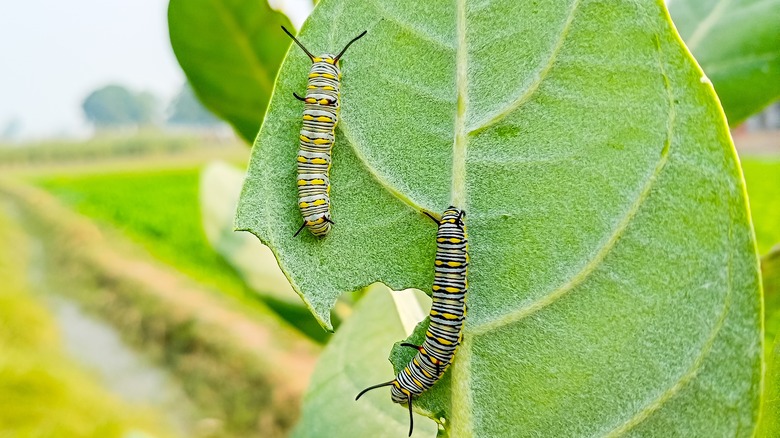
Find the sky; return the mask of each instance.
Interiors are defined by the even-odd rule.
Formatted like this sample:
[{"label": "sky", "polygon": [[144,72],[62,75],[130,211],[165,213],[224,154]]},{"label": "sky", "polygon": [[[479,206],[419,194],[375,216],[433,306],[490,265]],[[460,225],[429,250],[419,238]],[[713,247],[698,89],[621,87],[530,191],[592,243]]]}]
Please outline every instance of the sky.
[{"label": "sky", "polygon": [[[91,133],[81,110],[82,99],[97,88],[114,83],[125,85],[136,91],[151,91],[166,102],[178,92],[185,79],[170,47],[166,16],[168,0],[35,0],[13,1],[0,1],[0,133],[12,119],[20,123],[20,137],[25,140],[55,137],[81,137]],[[310,0],[273,0],[271,4],[289,15],[298,28],[311,8]]]}]

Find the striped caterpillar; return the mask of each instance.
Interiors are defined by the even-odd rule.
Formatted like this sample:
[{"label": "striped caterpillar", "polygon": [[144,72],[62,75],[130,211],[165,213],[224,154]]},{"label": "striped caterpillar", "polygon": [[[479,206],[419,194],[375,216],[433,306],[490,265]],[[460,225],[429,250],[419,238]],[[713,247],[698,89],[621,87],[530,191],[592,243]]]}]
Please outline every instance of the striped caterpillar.
[{"label": "striped caterpillar", "polygon": [[370,390],[386,386],[391,386],[392,401],[400,404],[408,404],[410,420],[409,437],[413,430],[412,399],[432,387],[439,379],[450,364],[461,340],[466,308],[465,300],[467,291],[467,267],[469,262],[466,227],[464,221],[465,213],[452,205],[444,212],[440,221],[429,215],[438,225],[434,283],[432,289],[432,305],[429,316],[430,322],[424,342],[420,347],[406,342],[400,345],[417,349],[418,353],[393,380],[369,387],[359,393],[356,400]]},{"label": "striped caterpillar", "polygon": [[304,222],[294,235],[295,237],[307,226],[314,236],[323,237],[329,233],[332,223],[330,208],[330,190],[329,173],[331,162],[331,151],[335,138],[335,127],[338,122],[339,102],[339,93],[341,74],[338,64],[340,58],[353,43],[365,35],[367,31],[363,32],[348,43],[338,55],[325,54],[315,57],[282,25],[282,28],[309,57],[313,63],[309,73],[306,96],[302,97],[294,92],[295,98],[305,103],[302,126],[299,137],[300,145],[297,157],[297,172],[298,204]]}]

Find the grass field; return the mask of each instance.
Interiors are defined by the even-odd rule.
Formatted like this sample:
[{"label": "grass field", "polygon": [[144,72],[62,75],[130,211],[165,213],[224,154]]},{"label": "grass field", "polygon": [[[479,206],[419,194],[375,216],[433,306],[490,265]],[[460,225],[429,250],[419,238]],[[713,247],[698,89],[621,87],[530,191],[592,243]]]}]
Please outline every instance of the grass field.
[{"label": "grass field", "polygon": [[198,193],[199,170],[195,168],[157,171],[139,171],[81,176],[60,176],[40,180],[39,184],[81,213],[117,227],[146,248],[152,255],[165,262],[171,264],[198,281],[240,298],[247,294],[243,281],[231,266],[211,249],[201,226]]},{"label": "grass field", "polygon": [[88,438],[92,437],[167,436],[161,421],[152,413],[127,405],[112,395],[88,373],[75,364],[63,353],[54,319],[43,303],[29,291],[26,277],[28,271],[24,235],[0,212],[0,240],[5,244],[0,250],[0,276],[4,284],[0,291],[0,379],[0,437],[68,437]]}]

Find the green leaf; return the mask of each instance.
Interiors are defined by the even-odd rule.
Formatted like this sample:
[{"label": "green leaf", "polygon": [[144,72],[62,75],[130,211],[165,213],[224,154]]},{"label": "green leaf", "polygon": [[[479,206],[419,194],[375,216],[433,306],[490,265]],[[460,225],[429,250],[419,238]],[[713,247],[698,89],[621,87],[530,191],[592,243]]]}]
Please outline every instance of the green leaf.
[{"label": "green leaf", "polygon": [[[757,421],[762,374],[760,303],[758,266],[741,175],[727,127],[712,88],[679,40],[662,2],[576,0],[547,2],[509,0],[440,2],[398,1],[390,7],[380,2],[322,0],[302,30],[301,41],[314,52],[335,51],[365,28],[369,34],[353,45],[343,59],[342,108],[331,175],[334,228],[329,236],[319,240],[307,232],[292,237],[302,221],[296,204],[295,161],[302,106],[291,94],[304,92],[310,61],[300,50],[291,51],[280,71],[273,99],[254,148],[237,215],[237,227],[254,233],[272,249],[293,286],[327,328],[329,310],[339,295],[379,280],[395,290],[431,288],[436,227],[421,211],[442,212],[451,202],[467,210],[470,244],[468,313],[463,344],[456,355],[449,384],[437,396],[452,436],[580,435],[751,436]],[[431,391],[414,403],[434,406]]]},{"label": "green leaf", "polygon": [[254,141],[272,91],[273,82],[282,59],[289,45],[289,38],[280,29],[280,25],[291,27],[290,20],[283,14],[271,9],[266,1],[246,0],[170,0],[168,11],[168,21],[171,43],[176,56],[199,99],[212,111],[232,125],[240,136],[249,142]]},{"label": "green leaf", "polygon": [[730,124],[735,126],[780,97],[780,0],[669,0],[669,9],[680,34],[707,75],[714,85]]},{"label": "green leaf", "polygon": [[[350,436],[361,437],[405,437],[408,430],[408,412],[394,407],[388,402],[387,392],[373,390],[355,402],[356,395],[366,387],[389,380],[392,369],[386,358],[392,343],[408,335],[408,331],[413,328],[417,318],[422,317],[424,307],[430,307],[430,300],[420,291],[391,292],[381,284],[369,287],[368,294],[355,307],[353,315],[341,326],[336,334],[330,341],[320,357],[303,402],[302,415],[292,435],[294,438]],[[414,437],[432,437],[436,431],[436,425],[429,420],[416,416]]]}]

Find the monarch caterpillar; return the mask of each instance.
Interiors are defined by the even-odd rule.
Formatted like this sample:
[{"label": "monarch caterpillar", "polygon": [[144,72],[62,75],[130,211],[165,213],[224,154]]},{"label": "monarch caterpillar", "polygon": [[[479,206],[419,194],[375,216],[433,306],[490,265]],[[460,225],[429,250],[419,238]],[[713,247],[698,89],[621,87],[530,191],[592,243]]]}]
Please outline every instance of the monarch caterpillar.
[{"label": "monarch caterpillar", "polygon": [[330,190],[329,173],[331,162],[331,151],[335,138],[335,127],[338,122],[339,102],[339,93],[341,74],[338,62],[351,44],[365,35],[367,31],[363,32],[348,43],[338,55],[324,54],[316,57],[299,42],[283,25],[282,28],[309,57],[313,63],[308,76],[308,84],[305,98],[294,92],[295,98],[305,103],[302,126],[299,137],[300,147],[297,156],[297,172],[298,204],[304,222],[293,236],[297,236],[306,226],[315,236],[324,237],[329,233],[332,223],[330,209]]},{"label": "monarch caterpillar", "polygon": [[410,420],[409,437],[413,432],[412,399],[421,394],[436,383],[450,364],[461,340],[466,308],[465,301],[467,290],[467,267],[469,262],[466,227],[464,222],[465,212],[451,205],[443,214],[440,222],[426,212],[438,225],[434,283],[432,289],[432,305],[429,316],[430,322],[424,342],[420,347],[406,342],[400,345],[417,349],[418,353],[393,380],[367,388],[359,393],[356,400],[369,390],[391,385],[392,402],[402,404],[408,404]]}]

